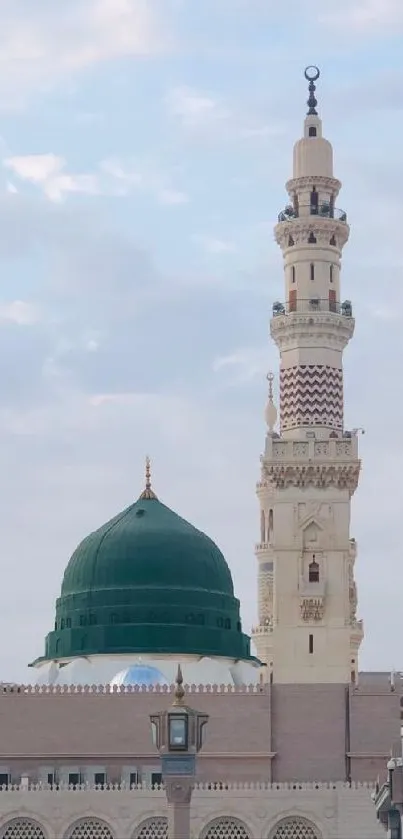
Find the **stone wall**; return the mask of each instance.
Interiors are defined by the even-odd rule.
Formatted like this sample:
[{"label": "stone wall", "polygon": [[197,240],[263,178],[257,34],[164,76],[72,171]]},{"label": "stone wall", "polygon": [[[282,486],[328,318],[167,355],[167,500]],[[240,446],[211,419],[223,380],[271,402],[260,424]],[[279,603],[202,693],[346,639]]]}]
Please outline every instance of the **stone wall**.
[{"label": "stone wall", "polygon": [[[208,789],[199,784],[194,791],[191,807],[191,839],[364,839],[381,839],[385,834],[377,821],[369,785],[279,785],[266,786],[262,784],[238,785],[227,784],[228,788]],[[166,802],[164,790],[141,789],[137,790],[117,789],[101,791],[93,789],[77,790],[17,790],[0,792],[0,837],[7,839],[166,839]]]}]

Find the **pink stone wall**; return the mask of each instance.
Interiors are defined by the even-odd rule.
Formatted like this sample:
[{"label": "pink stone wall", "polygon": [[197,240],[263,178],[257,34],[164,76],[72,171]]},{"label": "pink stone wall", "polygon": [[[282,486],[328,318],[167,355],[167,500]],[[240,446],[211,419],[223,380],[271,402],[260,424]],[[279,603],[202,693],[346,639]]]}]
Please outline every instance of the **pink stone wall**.
[{"label": "pink stone wall", "polygon": [[[375,781],[378,775],[384,776],[387,757],[400,736],[400,694],[391,690],[387,682],[367,680],[357,688],[340,685],[274,685],[252,691],[216,691],[188,692],[187,702],[193,707],[209,714],[206,741],[198,762],[198,778],[209,781],[254,780],[273,782],[345,781],[350,777],[357,781]],[[160,761],[152,742],[148,715],[171,705],[172,694],[152,692],[102,693],[91,691],[77,693],[35,692],[0,692],[0,763],[10,766],[15,777],[26,771],[35,779],[35,767],[48,764],[54,766],[97,764],[108,767],[108,779],[119,782],[122,765],[156,766]]]},{"label": "pink stone wall", "polygon": [[273,687],[272,710],[273,750],[277,753],[273,763],[273,780],[281,782],[286,780],[303,781],[317,780],[321,781],[344,780],[346,776],[345,762],[346,686],[342,685],[277,685]]}]

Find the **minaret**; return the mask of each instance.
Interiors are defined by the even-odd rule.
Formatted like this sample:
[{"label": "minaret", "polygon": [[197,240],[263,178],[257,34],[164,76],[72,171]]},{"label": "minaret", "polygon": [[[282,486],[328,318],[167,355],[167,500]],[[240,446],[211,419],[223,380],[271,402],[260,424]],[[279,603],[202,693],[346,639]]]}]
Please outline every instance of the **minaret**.
[{"label": "minaret", "polygon": [[308,67],[304,74],[309,83],[308,111],[304,124],[304,136],[294,145],[293,176],[286,185],[290,201],[278,218],[274,235],[283,252],[285,283],[285,303],[275,302],[269,331],[280,352],[280,434],[274,431],[276,419],[271,378],[268,402],[265,412],[268,429],[257,493],[260,504],[261,531],[256,550],[258,562],[259,622],[252,632],[259,658],[267,665],[263,671],[276,683],[345,683],[358,680],[358,651],[363,635],[362,621],[356,619],[357,598],[354,577],[356,542],[350,536],[350,503],[359,475],[357,430],[344,430],[342,353],[354,331],[351,301],[340,302],[340,273],[342,249],[350,236],[346,213],[335,206],[341,183],[334,177],[332,145],[322,136],[322,122],[318,115],[315,84],[320,74],[317,67]]}]

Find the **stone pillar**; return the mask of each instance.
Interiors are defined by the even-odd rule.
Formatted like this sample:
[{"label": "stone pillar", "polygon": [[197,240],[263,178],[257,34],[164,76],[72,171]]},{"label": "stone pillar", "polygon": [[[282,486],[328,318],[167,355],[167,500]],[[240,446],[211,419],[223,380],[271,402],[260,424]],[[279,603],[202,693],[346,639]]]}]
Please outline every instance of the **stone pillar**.
[{"label": "stone pillar", "polygon": [[170,778],[165,782],[168,807],[168,839],[190,839],[190,805],[194,782],[192,778],[186,778],[179,776]]}]

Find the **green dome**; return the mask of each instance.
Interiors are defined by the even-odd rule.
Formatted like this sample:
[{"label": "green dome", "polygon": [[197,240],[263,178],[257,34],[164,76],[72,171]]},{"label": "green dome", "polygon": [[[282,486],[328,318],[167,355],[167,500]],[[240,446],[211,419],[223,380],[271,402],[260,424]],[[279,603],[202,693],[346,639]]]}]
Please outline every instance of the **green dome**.
[{"label": "green dome", "polygon": [[234,596],[232,577],[224,557],[214,542],[159,501],[148,485],[138,501],[84,539],[73,554],[65,571],[60,596],[56,603],[55,629],[46,638],[46,659],[63,658],[101,654],[105,655],[138,653],[163,654],[196,654],[202,656],[222,656],[237,659],[250,659],[250,640],[242,632],[238,600]]}]

